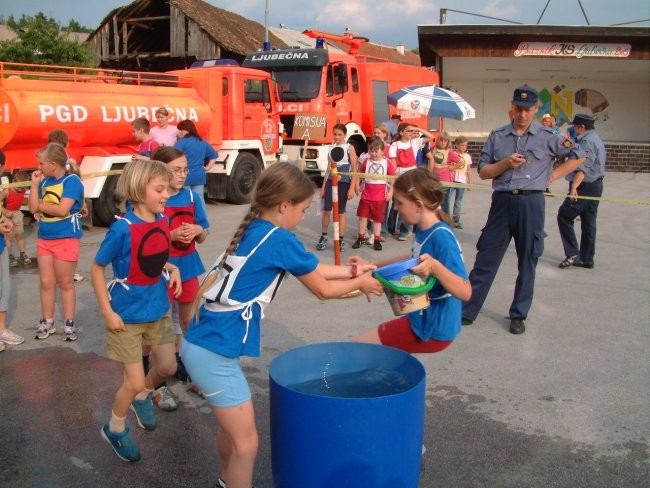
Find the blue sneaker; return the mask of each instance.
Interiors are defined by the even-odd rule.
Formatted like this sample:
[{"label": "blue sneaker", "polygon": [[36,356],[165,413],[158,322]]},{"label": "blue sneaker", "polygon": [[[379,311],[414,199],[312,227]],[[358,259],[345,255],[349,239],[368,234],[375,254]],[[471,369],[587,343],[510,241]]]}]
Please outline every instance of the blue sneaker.
[{"label": "blue sneaker", "polygon": [[129,408],[135,413],[138,424],[141,428],[151,431],[155,429],[157,425],[157,420],[153,410],[153,403],[150,395],[144,400],[139,400],[135,399]]},{"label": "blue sneaker", "polygon": [[101,430],[101,436],[109,443],[116,454],[122,460],[130,462],[138,461],[141,456],[138,446],[134,443],[127,427],[122,433],[113,433],[109,431],[108,424],[105,424]]}]

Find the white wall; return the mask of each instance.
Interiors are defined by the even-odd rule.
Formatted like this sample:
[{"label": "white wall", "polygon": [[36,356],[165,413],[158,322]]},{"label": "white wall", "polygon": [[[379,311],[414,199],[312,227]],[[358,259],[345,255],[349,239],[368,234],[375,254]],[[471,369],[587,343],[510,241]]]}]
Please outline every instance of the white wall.
[{"label": "white wall", "polygon": [[[499,73],[492,72],[489,79],[484,74],[487,66],[495,66],[492,58],[454,58],[452,62],[445,60],[443,75],[443,84],[461,95],[476,109],[477,119],[461,122],[444,118],[445,129],[452,135],[462,134],[472,138],[485,138],[490,130],[508,122],[508,113],[514,89],[523,84],[528,84],[541,92],[546,89],[547,104],[541,108],[537,115],[539,119],[546,111],[570,120],[577,113],[593,114],[597,117],[596,130],[606,142],[627,142],[650,143],[650,86],[647,80],[650,69],[650,63],[627,62],[626,68],[634,67],[635,74],[615,69],[622,67],[621,60],[612,60],[608,70],[595,70],[593,65],[573,62],[571,71],[550,69],[558,66],[549,60],[537,59],[535,64],[549,69],[539,69],[535,73],[517,59],[506,61],[512,67],[503,79],[498,79]],[[576,102],[576,94],[581,90],[590,90],[585,98]],[[603,110],[600,95],[604,97],[608,105]],[[540,73],[549,72],[548,77],[540,77]],[[467,65],[475,68],[468,72]],[[522,74],[522,78],[516,79],[515,75]],[[637,72],[644,67],[646,72]]]}]

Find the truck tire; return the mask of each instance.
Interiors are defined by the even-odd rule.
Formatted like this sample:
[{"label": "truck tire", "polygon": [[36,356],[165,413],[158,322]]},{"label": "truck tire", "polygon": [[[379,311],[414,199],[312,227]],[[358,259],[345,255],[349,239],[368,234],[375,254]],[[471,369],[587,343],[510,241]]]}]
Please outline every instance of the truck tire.
[{"label": "truck tire", "polygon": [[247,203],[250,199],[250,195],[261,172],[262,168],[259,160],[253,155],[249,153],[243,152],[238,155],[235,165],[228,179],[227,192],[227,200],[234,204],[240,204]]},{"label": "truck tire", "polygon": [[121,212],[118,206],[119,201],[116,197],[116,187],[119,175],[111,175],[106,178],[106,181],[98,198],[94,201],[92,206],[93,218],[93,224],[101,226],[108,227],[115,221],[115,215],[119,215]]}]

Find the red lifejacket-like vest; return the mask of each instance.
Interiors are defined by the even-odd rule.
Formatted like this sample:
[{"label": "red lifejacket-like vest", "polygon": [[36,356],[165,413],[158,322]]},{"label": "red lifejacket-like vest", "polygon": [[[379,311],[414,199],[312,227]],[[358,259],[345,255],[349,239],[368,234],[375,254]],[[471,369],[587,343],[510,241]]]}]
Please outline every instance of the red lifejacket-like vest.
[{"label": "red lifejacket-like vest", "polygon": [[[165,207],[164,212],[169,220],[169,229],[171,231],[179,227],[184,223],[195,224],[195,204],[193,200],[193,192],[188,190],[190,195],[191,204],[180,207]],[[181,257],[191,254],[195,249],[195,242],[193,239],[190,243],[186,243],[178,241],[171,241],[170,256],[173,257]]]}]

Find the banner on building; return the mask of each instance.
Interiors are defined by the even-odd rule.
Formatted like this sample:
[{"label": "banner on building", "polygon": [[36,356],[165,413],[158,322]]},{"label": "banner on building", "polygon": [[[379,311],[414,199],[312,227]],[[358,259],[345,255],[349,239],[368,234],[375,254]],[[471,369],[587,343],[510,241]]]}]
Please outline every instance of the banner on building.
[{"label": "banner on building", "polygon": [[628,57],[631,51],[631,44],[609,44],[587,43],[540,42],[521,42],[514,52],[514,57],[529,56],[566,57],[584,58],[582,57],[603,57],[624,58]]}]

